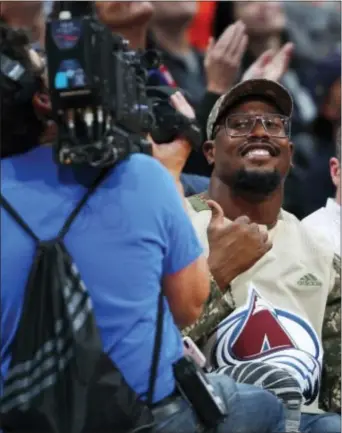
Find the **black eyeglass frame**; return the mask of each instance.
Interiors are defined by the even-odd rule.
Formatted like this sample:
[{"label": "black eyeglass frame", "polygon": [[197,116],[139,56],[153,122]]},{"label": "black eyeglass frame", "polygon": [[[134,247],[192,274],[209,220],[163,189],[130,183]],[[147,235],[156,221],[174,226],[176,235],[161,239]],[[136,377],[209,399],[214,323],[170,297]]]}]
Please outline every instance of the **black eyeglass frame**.
[{"label": "black eyeglass frame", "polygon": [[[261,121],[263,127],[265,131],[270,137],[277,138],[291,138],[291,121],[290,117],[284,115],[276,114],[271,114],[257,115],[241,113],[241,114],[236,113],[231,115],[225,116],[215,125],[213,133],[213,139],[217,134],[218,130],[223,126],[227,135],[234,138],[243,137],[248,136],[252,132],[256,125],[256,121]],[[250,119],[252,118],[254,120],[248,132],[238,133],[233,134],[230,132],[231,128],[229,128],[228,123],[229,119],[236,118],[238,117]],[[272,118],[276,118],[280,119],[283,123],[284,127],[284,135],[275,134],[269,131],[265,125],[266,120]]]}]

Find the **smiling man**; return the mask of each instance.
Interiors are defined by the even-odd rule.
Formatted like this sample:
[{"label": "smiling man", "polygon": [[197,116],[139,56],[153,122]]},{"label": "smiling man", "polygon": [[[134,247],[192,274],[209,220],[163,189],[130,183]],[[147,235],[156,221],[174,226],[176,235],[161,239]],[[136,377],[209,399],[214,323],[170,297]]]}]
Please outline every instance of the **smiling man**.
[{"label": "smiling man", "polygon": [[[207,128],[208,141],[203,145],[207,159],[214,167],[208,192],[189,199],[189,213],[206,252],[213,279],[212,283],[213,295],[203,317],[192,328],[183,331],[201,344],[212,368],[227,372],[227,367],[236,367],[249,362],[265,363],[290,373],[300,386],[303,399],[300,431],[324,433],[340,431],[340,415],[323,413],[319,409],[320,388],[325,387],[331,395],[326,409],[331,409],[333,397],[337,402],[340,374],[329,365],[330,356],[323,351],[334,343],[334,355],[340,356],[340,325],[338,320],[340,296],[339,285],[340,265],[332,250],[302,226],[294,216],[282,210],[284,183],[292,163],[293,145],[290,139],[292,99],[287,90],[276,82],[265,80],[250,80],[239,84],[219,99],[209,118]],[[238,270],[233,281],[231,271],[234,266],[236,253],[227,234],[237,219],[265,234],[272,246],[252,267]],[[332,372],[335,378],[329,378],[329,385],[321,384],[322,370],[325,382]]]}]

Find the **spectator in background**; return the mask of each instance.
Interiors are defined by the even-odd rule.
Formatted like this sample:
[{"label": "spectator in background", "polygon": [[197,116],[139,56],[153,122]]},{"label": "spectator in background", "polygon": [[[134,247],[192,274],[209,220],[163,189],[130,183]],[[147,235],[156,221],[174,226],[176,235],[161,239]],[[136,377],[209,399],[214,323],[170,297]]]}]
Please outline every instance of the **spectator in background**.
[{"label": "spectator in background", "polygon": [[308,1],[285,1],[284,4],[287,17],[287,28],[292,41],[295,43],[297,54],[303,58],[312,61],[318,61],[323,59],[337,49],[341,50],[341,3],[337,1],[322,1],[318,2]]},{"label": "spectator in background", "polygon": [[341,255],[340,236],[341,238],[341,128],[339,128],[337,134],[335,156],[330,159],[330,173],[332,181],[336,189],[335,199],[329,198],[326,205],[304,219],[302,222],[306,227],[312,231],[322,234],[329,244],[333,246],[336,254]]},{"label": "spectator in background", "polygon": [[[242,20],[246,27],[246,32],[249,37],[249,42],[247,51],[242,62],[241,74],[266,50],[279,50],[284,43],[290,40],[286,28],[287,21],[283,4],[283,2],[241,1],[226,1],[217,3],[214,27],[214,37],[219,38],[226,26],[237,20]],[[294,107],[292,127],[292,133],[294,137],[298,133],[306,130],[316,116],[316,107],[312,98],[305,86],[306,70],[309,66],[299,58],[295,51],[288,70],[283,76],[281,81],[293,96],[294,102]]]},{"label": "spectator in background", "polygon": [[[220,95],[229,89],[236,80],[241,58],[247,45],[247,38],[244,33],[245,27],[241,22],[236,24],[231,30],[231,37],[227,31],[226,36],[216,48],[217,53],[208,56],[205,63],[204,55],[190,44],[187,32],[197,10],[198,5],[196,1],[182,1],[178,2],[155,2],[155,13],[152,23],[153,34],[158,48],[162,50],[164,57],[164,62],[178,85],[189,93],[192,102],[195,106],[201,102],[206,91]],[[215,50],[214,46],[210,47]]]},{"label": "spectator in background", "polygon": [[154,12],[153,2],[149,1],[97,1],[96,6],[99,17],[113,32],[120,34],[128,40],[131,48],[135,50],[140,49],[145,49],[147,41],[147,29]]},{"label": "spectator in background", "polygon": [[295,146],[294,165],[286,182],[284,207],[301,219],[314,212],[326,204],[327,197],[332,197],[335,191],[328,168],[330,159],[335,156],[335,140],[337,128],[340,126],[341,112],[341,53],[335,52],[316,66],[311,81],[308,85],[318,107],[318,115],[311,124],[309,130],[293,137]]}]

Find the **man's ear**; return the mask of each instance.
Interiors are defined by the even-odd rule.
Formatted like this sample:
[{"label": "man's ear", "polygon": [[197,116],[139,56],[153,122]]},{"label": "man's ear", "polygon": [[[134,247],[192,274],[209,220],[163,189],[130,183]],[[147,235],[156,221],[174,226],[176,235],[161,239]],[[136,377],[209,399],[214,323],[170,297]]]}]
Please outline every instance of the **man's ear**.
[{"label": "man's ear", "polygon": [[215,150],[216,152],[214,141],[208,140],[203,145],[203,152],[209,165],[213,165],[215,160]]},{"label": "man's ear", "polygon": [[340,183],[341,175],[340,171],[341,169],[339,161],[336,157],[332,157],[334,158],[331,158],[329,163],[330,167],[330,173],[332,181],[336,188],[337,187],[338,187]]}]

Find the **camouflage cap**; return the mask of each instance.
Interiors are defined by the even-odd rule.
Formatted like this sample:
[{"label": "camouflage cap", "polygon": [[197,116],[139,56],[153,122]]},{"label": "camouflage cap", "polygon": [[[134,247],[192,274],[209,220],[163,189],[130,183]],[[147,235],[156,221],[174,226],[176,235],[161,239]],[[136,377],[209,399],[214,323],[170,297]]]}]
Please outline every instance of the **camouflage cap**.
[{"label": "camouflage cap", "polygon": [[291,96],[287,89],[275,81],[264,79],[253,79],[244,81],[233,87],[230,91],[219,98],[213,108],[209,116],[207,124],[207,137],[209,140],[213,139],[213,134],[215,125],[222,112],[227,110],[238,103],[242,100],[248,97],[258,97],[269,100],[272,104],[273,102],[285,116],[291,117],[293,108],[293,101]]}]

